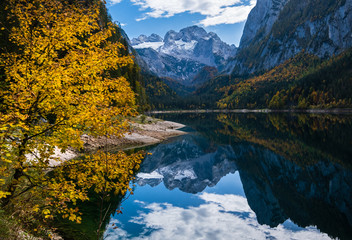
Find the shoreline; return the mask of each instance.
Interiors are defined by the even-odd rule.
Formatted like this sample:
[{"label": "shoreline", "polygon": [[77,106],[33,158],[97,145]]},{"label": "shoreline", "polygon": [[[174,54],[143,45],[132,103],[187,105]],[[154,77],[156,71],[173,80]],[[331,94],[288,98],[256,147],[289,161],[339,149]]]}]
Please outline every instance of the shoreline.
[{"label": "shoreline", "polygon": [[81,139],[83,140],[84,144],[84,152],[94,151],[103,147],[107,147],[112,148],[116,150],[123,150],[130,149],[136,147],[141,147],[156,144],[166,140],[169,138],[186,134],[188,133],[178,130],[186,126],[185,125],[174,122],[157,119],[150,117],[145,118],[145,123],[131,123],[132,130],[124,134],[124,137],[99,137],[95,138],[87,135],[82,135]]},{"label": "shoreline", "polygon": [[[54,167],[74,158],[78,157],[83,154],[95,151],[104,147],[108,147],[112,150],[127,150],[133,148],[143,147],[160,143],[170,138],[186,134],[186,132],[178,130],[186,126],[185,125],[174,122],[157,119],[150,117],[146,117],[145,123],[131,123],[131,131],[124,134],[124,137],[93,137],[86,134],[82,135],[81,138],[84,143],[84,147],[82,152],[72,149],[68,149],[63,153],[59,148],[55,148],[55,153],[51,157],[50,162],[50,166]],[[27,155],[27,159],[33,159],[34,156]]]},{"label": "shoreline", "polygon": [[146,112],[146,114],[156,114],[177,113],[300,113],[333,114],[347,114],[352,113],[352,109],[334,108],[336,109],[281,109],[283,110],[277,109],[224,109],[210,109],[188,110],[158,110]]}]

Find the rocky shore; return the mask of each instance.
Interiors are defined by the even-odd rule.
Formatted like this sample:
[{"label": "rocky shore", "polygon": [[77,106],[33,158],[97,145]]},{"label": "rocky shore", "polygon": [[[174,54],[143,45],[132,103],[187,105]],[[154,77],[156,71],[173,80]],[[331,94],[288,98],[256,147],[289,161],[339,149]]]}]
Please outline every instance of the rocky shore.
[{"label": "rocky shore", "polygon": [[93,151],[107,146],[108,147],[119,150],[127,149],[133,147],[143,146],[150,145],[162,142],[168,138],[185,134],[185,132],[177,130],[185,126],[178,123],[156,119],[148,117],[144,121],[144,123],[131,123],[131,131],[127,133],[121,138],[113,136],[109,137],[102,137],[94,138],[90,136],[86,135],[82,135],[81,139],[83,140],[84,144],[84,151]]},{"label": "rocky shore", "polygon": [[[136,147],[140,147],[154,144],[159,143],[171,137],[187,134],[179,129],[184,127],[184,125],[178,123],[156,119],[150,117],[146,117],[143,122],[144,123],[131,122],[131,128],[130,132],[126,133],[122,138],[113,136],[109,137],[104,137],[104,136],[95,138],[86,134],[82,135],[81,138],[84,143],[84,147],[83,152],[89,152],[94,151],[100,149],[104,147],[108,147],[113,150],[123,150]],[[55,166],[59,165],[62,161],[66,161],[74,158],[83,153],[73,150],[66,150],[65,152],[61,152],[59,148],[55,149],[55,153],[50,161],[50,166]],[[33,156],[27,156],[30,160]],[[60,158],[60,161],[56,160]]]}]

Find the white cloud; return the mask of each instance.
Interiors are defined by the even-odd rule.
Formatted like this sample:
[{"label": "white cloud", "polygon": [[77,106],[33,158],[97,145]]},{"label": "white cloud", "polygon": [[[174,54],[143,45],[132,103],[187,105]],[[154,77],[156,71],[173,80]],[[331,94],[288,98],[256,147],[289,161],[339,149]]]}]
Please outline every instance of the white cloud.
[{"label": "white cloud", "polygon": [[123,0],[109,0],[108,2],[111,4],[117,4],[121,2]]},{"label": "white cloud", "polygon": [[249,13],[253,7],[253,5],[249,5],[247,6],[244,5],[240,6],[228,7],[224,9],[216,15],[214,16],[208,16],[203,20],[200,21],[200,24],[204,25],[205,27],[210,26],[221,24],[231,24],[241,22],[246,20],[248,16]]},{"label": "white cloud", "polygon": [[[128,237],[128,233],[120,227],[124,225],[120,222],[115,218],[114,218],[110,221],[109,225],[110,223],[109,229],[108,227],[104,233],[104,239],[107,240],[121,239],[125,239]],[[118,225],[119,227],[117,227]]]},{"label": "white cloud", "polygon": [[[130,222],[140,225],[145,231],[138,236],[134,237],[123,229],[123,224],[120,229],[115,229],[116,235],[123,239],[151,239],[157,240],[166,239],[222,239],[226,240],[239,239],[303,239],[309,240],[317,239],[326,240],[331,239],[327,234],[319,232],[315,227],[311,227],[293,230],[281,225],[275,228],[271,228],[266,225],[261,225],[257,222],[255,213],[249,207],[245,197],[234,195],[223,195],[204,193],[197,196],[206,202],[198,206],[186,208],[179,207],[166,203],[157,203],[147,204],[139,201],[140,208],[137,216],[133,217]],[[110,239],[114,239],[114,232],[109,226],[107,232],[112,235]]]},{"label": "white cloud", "polygon": [[[140,21],[150,18],[166,18],[174,16],[174,15],[186,12],[191,13],[198,13],[206,17],[198,23],[207,26],[222,24],[230,24],[240,22],[246,20],[249,12],[256,5],[256,0],[181,0],[129,0],[135,5],[139,6],[141,11],[145,11],[145,13],[139,18],[135,20]],[[123,1],[121,0],[110,0],[110,3],[114,4]]]}]

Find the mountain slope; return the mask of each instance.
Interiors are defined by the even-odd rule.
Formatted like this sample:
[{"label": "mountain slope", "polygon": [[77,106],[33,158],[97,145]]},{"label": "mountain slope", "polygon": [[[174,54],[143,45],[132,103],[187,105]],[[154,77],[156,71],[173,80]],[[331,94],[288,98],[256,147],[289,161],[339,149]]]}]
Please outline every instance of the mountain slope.
[{"label": "mountain slope", "polygon": [[286,4],[288,0],[258,0],[256,6],[252,10],[249,15],[241,38],[240,44],[240,48],[243,48],[251,44],[255,39],[259,39],[269,34],[271,30],[273,25],[279,17],[280,12]]},{"label": "mountain slope", "polygon": [[148,37],[143,35],[131,40],[132,45],[147,64],[149,70],[160,77],[168,77],[176,80],[185,85],[193,85],[193,79],[204,67],[208,66],[215,67],[221,71],[229,57],[234,56],[237,48],[233,45],[229,45],[221,41],[221,39],[213,32],[208,33],[202,28],[195,26],[180,29],[180,32],[168,31],[163,39],[155,33]]},{"label": "mountain slope", "polygon": [[222,89],[225,94],[223,98],[219,102],[218,106],[222,108],[271,108],[275,109],[286,108],[320,108],[343,107],[352,107],[352,48],[344,53],[338,56],[325,61],[321,60],[316,56],[303,52],[262,75],[238,82]]},{"label": "mountain slope", "polygon": [[341,53],[352,46],[352,37],[351,33],[352,25],[352,0],[309,0],[305,1],[297,0],[258,0],[256,6],[251,12],[246,23],[243,35],[237,55],[235,60],[228,65],[228,70],[232,70],[236,74],[240,73],[253,72],[272,68],[282,63],[286,60],[293,57],[303,50],[316,55],[321,58],[327,58]]},{"label": "mountain slope", "polygon": [[198,27],[191,27],[183,29],[179,32],[169,31],[163,39],[158,35],[142,36],[133,40],[135,47],[150,71],[158,76],[166,77],[163,81],[180,96],[172,104],[167,96],[157,100],[168,102],[168,108],[271,108],[275,109],[288,108],[314,108],[351,107],[352,86],[351,71],[352,62],[351,58],[352,38],[352,0],[258,0],[248,17],[241,40],[239,48],[234,50],[223,44],[215,34],[209,33]]}]

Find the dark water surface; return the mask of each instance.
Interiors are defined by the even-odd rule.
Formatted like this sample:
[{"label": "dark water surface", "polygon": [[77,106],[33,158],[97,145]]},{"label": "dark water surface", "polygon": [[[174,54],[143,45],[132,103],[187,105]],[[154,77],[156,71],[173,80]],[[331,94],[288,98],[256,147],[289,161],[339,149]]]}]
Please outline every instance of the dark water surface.
[{"label": "dark water surface", "polygon": [[156,117],[185,124],[188,135],[173,138],[148,150],[153,154],[146,157],[135,180],[134,193],[121,203],[120,208],[124,214],[112,214],[104,234],[104,239],[180,239],[184,240],[207,239],[352,239],[352,115],[272,114],[188,114],[155,115]]}]

